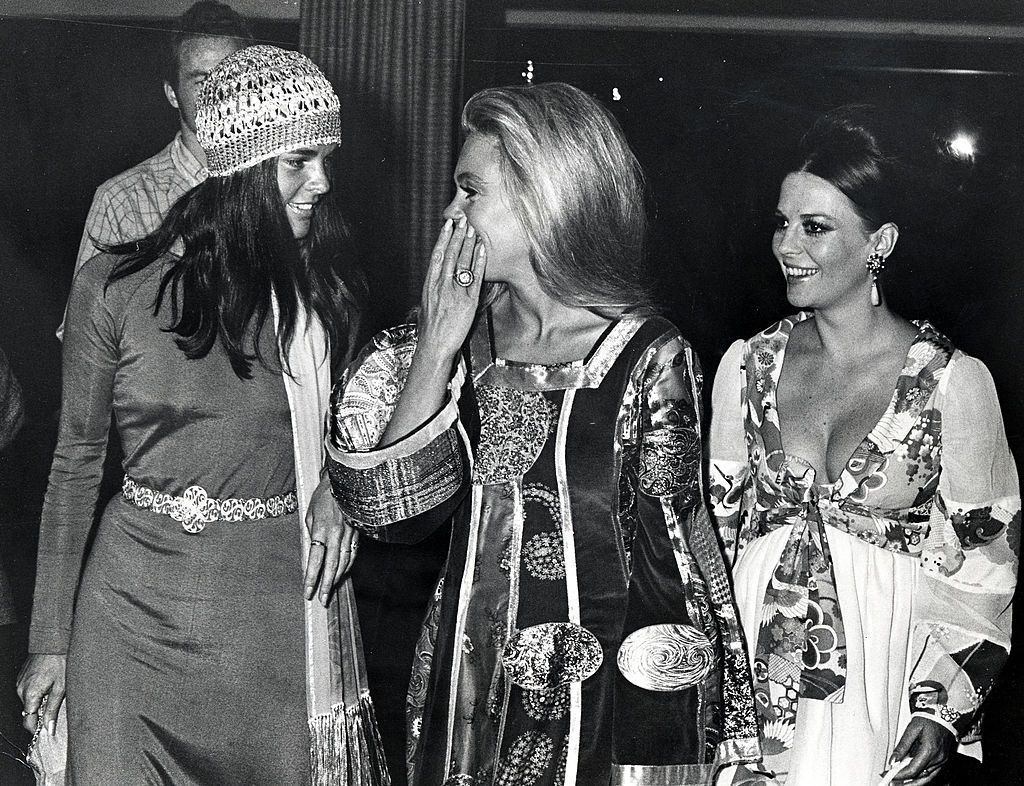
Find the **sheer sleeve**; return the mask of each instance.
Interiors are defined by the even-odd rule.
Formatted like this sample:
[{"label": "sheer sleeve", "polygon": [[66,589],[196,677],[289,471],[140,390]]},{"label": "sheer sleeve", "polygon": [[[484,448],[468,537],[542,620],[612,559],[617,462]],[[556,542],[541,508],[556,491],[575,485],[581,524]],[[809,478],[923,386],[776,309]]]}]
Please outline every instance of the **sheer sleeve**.
[{"label": "sheer sleeve", "polygon": [[1011,604],[1015,586],[1020,534],[1020,493],[1015,466],[1007,444],[995,389],[989,372],[980,361],[957,352],[951,360],[938,391],[937,404],[942,420],[941,474],[931,513],[930,532],[921,552],[923,569],[912,645],[916,665],[911,675],[909,688],[912,711],[942,724],[968,742],[981,704],[1005,662],[1010,648]]},{"label": "sheer sleeve", "polygon": [[70,637],[74,597],[77,590],[88,536],[93,523],[111,419],[113,383],[119,357],[119,321],[103,289],[111,264],[97,259],[74,278],[68,306],[68,332],[63,347],[63,382],[60,427],[41,518],[37,575],[31,628],[30,651],[34,653],[65,653]]},{"label": "sheer sleeve", "polygon": [[718,368],[713,388],[711,425],[709,439],[709,492],[714,516],[726,558],[733,565],[743,547],[756,535],[749,529],[752,488],[744,427],[744,342],[739,340],[729,347]]},{"label": "sheer sleeve", "polygon": [[330,433],[326,440],[327,466],[335,499],[354,525],[369,536],[386,542],[413,543],[425,538],[451,516],[469,486],[470,441],[460,422],[459,402],[465,377],[465,366],[461,361],[448,387],[448,396],[442,408],[411,434],[387,446],[378,445],[400,396],[416,345],[415,326],[406,325],[380,332],[361,353],[332,395]]}]

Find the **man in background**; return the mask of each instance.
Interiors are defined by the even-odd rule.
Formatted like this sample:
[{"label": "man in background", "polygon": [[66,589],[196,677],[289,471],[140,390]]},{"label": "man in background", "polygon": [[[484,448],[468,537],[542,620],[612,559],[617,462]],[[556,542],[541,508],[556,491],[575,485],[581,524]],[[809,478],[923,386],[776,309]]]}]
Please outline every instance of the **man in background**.
[{"label": "man in background", "polygon": [[215,0],[199,0],[183,14],[169,42],[163,86],[167,100],[179,114],[179,130],[172,141],[159,153],[103,183],[97,190],[88,214],[75,265],[75,272],[104,245],[112,245],[142,238],[157,228],[172,205],[185,193],[206,178],[205,157],[195,136],[195,99],[199,88],[210,72],[223,58],[252,43],[252,34],[245,20],[227,5]]}]

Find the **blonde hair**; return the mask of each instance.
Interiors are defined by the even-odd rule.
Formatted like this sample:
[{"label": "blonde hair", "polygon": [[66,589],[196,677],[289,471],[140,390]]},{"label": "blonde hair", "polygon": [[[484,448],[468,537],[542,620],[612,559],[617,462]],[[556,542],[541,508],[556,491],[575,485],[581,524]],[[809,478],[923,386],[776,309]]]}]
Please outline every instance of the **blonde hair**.
[{"label": "blonde hair", "polygon": [[564,82],[483,89],[470,98],[461,114],[464,134],[479,134],[495,139],[501,154],[500,170],[516,216],[530,241],[532,266],[548,294],[563,303],[612,314],[650,305],[653,298],[642,266],[648,225],[644,203],[645,180],[638,162],[612,114],[583,91]]}]

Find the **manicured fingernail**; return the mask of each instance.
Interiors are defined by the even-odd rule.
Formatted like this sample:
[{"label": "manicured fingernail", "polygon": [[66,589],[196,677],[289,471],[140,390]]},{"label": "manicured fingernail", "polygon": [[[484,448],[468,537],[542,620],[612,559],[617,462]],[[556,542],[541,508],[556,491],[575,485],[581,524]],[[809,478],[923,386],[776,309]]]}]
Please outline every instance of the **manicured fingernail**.
[{"label": "manicured fingernail", "polygon": [[458,225],[460,229],[465,227],[467,222],[466,216],[462,216],[459,221]]},{"label": "manicured fingernail", "polygon": [[475,228],[471,225],[468,229],[467,233],[467,237],[471,238],[475,236]]},{"label": "manicured fingernail", "polygon": [[448,231],[452,229],[453,223],[452,218],[451,220],[450,218],[445,220],[443,230]]},{"label": "manicured fingernail", "polygon": [[477,249],[478,256],[483,260],[486,256],[486,248],[481,243]]}]

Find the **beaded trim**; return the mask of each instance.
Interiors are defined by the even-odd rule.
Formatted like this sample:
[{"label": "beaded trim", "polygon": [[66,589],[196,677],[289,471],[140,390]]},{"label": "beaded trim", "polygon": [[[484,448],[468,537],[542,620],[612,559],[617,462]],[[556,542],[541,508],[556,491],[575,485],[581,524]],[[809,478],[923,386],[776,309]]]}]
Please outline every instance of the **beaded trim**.
[{"label": "beaded trim", "polygon": [[122,491],[125,500],[139,508],[166,515],[181,523],[184,530],[192,534],[200,533],[208,523],[215,521],[250,521],[278,517],[296,512],[298,508],[297,498],[294,491],[264,499],[260,498],[241,499],[237,498],[218,499],[209,497],[205,489],[197,485],[189,486],[181,496],[175,496],[142,486],[126,475],[123,480]]}]

